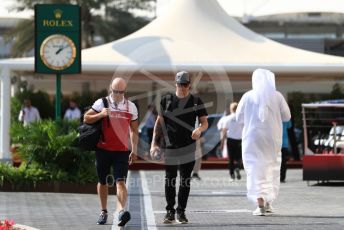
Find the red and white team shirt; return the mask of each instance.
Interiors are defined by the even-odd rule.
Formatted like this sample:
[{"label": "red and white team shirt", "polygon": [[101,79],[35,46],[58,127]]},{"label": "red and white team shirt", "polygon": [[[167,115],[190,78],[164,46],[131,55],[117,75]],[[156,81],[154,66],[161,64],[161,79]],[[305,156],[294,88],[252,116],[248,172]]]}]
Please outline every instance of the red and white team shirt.
[{"label": "red and white team shirt", "polygon": [[[109,151],[128,151],[129,135],[130,122],[138,119],[138,112],[135,104],[128,100],[124,98],[120,103],[115,103],[111,95],[106,98],[108,101],[110,112],[109,118],[110,122],[105,117],[102,122],[103,133],[103,137],[99,141],[97,147]],[[93,104],[92,109],[97,112],[101,112],[104,107],[102,99],[100,98]]]}]

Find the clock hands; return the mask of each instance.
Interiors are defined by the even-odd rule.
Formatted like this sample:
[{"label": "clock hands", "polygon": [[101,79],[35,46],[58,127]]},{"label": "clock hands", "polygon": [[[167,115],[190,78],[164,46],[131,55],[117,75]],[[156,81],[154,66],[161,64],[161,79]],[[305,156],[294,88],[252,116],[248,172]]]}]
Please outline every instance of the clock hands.
[{"label": "clock hands", "polygon": [[69,46],[63,46],[61,47],[57,50],[55,54],[57,55],[64,49],[68,47]]}]

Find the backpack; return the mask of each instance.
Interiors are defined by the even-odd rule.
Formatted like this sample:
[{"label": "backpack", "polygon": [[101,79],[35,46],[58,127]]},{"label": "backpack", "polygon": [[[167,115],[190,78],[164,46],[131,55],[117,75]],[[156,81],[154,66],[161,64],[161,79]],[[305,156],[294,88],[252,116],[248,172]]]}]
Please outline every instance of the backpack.
[{"label": "backpack", "polygon": [[[172,112],[176,105],[175,95],[171,93],[169,93],[165,95],[166,97],[166,105],[165,112],[170,111]],[[169,134],[168,127],[165,133],[162,134],[168,136],[164,138],[161,138],[162,140],[160,144],[163,147],[169,147],[173,146],[176,147],[174,144],[175,142],[173,137],[175,136],[172,134],[169,135]],[[193,112],[195,115],[197,120],[197,107],[198,97],[192,94],[189,95],[193,98],[191,99],[193,102]]]},{"label": "backpack", "polygon": [[[84,123],[78,127],[78,136],[76,141],[77,146],[82,149],[90,151],[95,150],[100,138],[103,138],[102,131],[102,120],[104,119],[101,119],[96,122],[92,124],[88,124]],[[107,108],[109,107],[107,99],[104,96],[102,99],[104,107]],[[106,118],[109,119],[109,117]]]},{"label": "backpack", "polygon": [[[166,94],[166,106],[165,110],[169,110],[168,109],[170,106],[171,105],[173,106],[175,102],[174,97],[175,96],[171,93],[167,93],[169,94]],[[193,110],[193,111],[196,115],[197,107],[198,97],[192,94],[189,95],[193,98],[193,105],[194,103]]]}]

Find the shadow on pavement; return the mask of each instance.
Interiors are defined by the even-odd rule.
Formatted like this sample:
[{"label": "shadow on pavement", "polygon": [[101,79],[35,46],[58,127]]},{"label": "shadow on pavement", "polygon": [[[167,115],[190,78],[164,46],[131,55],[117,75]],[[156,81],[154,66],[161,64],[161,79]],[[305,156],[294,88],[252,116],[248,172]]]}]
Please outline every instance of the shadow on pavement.
[{"label": "shadow on pavement", "polygon": [[344,182],[342,181],[338,182],[340,181],[336,182],[323,182],[317,183],[311,186],[325,186],[334,187],[338,187],[343,186],[344,188]]}]

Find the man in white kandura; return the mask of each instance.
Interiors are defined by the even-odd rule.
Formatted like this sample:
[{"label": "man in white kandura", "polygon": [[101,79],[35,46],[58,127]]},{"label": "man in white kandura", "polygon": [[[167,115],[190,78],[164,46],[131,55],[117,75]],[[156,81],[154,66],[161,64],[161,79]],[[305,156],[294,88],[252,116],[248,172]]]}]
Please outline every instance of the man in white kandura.
[{"label": "man in white kandura", "polygon": [[236,120],[244,125],[242,137],[242,148],[244,169],[247,175],[247,198],[258,205],[257,209],[253,211],[253,215],[264,216],[266,212],[273,212],[271,204],[276,198],[278,194],[280,183],[281,149],[282,145],[282,121],[288,121],[291,117],[289,108],[284,98],[280,92],[276,91],[275,82],[275,76],[271,71],[263,69],[256,69],[252,76],[252,89],[244,94],[239,103],[236,113]]}]

